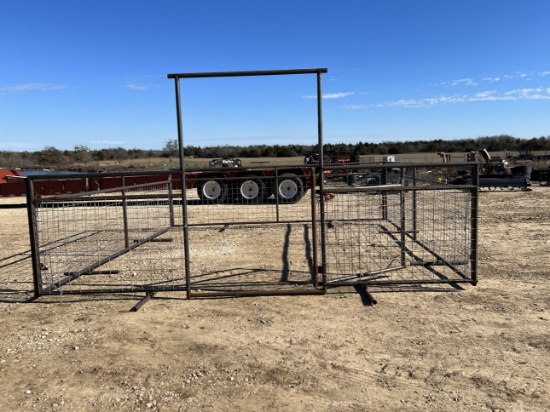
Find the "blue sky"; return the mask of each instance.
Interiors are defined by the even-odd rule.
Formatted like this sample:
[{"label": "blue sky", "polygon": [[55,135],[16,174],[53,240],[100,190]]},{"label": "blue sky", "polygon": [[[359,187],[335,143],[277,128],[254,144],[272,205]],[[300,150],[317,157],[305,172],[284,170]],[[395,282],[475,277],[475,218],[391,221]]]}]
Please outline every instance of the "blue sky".
[{"label": "blue sky", "polygon": [[[178,0],[50,0],[4,2],[0,16],[0,150],[33,151],[49,146],[70,150],[79,144],[94,149],[112,147],[161,149],[168,140],[177,138],[174,81],[167,78],[167,73],[310,68],[327,68],[329,73],[323,75],[323,112],[325,142],[340,143],[472,138],[503,133],[523,138],[550,136],[550,0],[277,0]],[[184,141],[188,145],[315,144],[317,131],[314,75],[181,80]]]}]

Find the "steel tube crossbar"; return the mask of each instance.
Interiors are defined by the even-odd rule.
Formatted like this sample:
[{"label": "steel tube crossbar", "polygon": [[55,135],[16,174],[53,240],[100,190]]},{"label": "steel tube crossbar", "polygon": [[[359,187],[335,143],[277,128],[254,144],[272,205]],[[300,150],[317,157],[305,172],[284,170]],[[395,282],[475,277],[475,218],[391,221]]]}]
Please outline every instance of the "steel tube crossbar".
[{"label": "steel tube crossbar", "polygon": [[[68,199],[72,199],[76,200],[85,196],[89,196],[97,194],[110,193],[116,193],[120,192],[124,190],[134,190],[142,188],[151,187],[151,185],[161,186],[162,185],[166,185],[170,183],[170,179],[165,181],[161,181],[127,186],[123,185],[120,187],[98,190],[92,192],[74,193],[63,195],[59,195],[46,198],[43,199],[39,198],[34,201],[37,203],[50,203],[55,202],[64,201]],[[110,200],[115,197],[105,197],[102,199]],[[121,176],[122,180],[124,180],[124,176]]]},{"label": "steel tube crossbar", "polygon": [[310,74],[321,73],[327,73],[327,68],[314,68],[312,69],[294,69],[272,70],[246,71],[213,72],[182,73],[174,73],[166,75],[169,79],[192,78],[202,78],[225,77],[236,77],[259,76],[284,75]]},{"label": "steel tube crossbar", "polygon": [[463,279],[455,279],[451,280],[445,279],[434,279],[420,280],[410,279],[405,282],[401,280],[385,280],[375,279],[373,280],[359,280],[351,282],[342,282],[329,285],[332,286],[355,286],[359,284],[374,286],[397,286],[412,285],[435,284],[446,284],[471,283],[471,280]]}]

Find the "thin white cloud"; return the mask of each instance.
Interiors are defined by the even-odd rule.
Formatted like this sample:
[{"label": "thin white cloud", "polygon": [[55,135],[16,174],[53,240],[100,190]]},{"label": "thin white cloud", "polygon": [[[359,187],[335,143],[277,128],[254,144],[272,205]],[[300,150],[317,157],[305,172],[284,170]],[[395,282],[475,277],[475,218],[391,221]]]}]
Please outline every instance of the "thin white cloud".
[{"label": "thin white cloud", "polygon": [[150,87],[145,85],[135,84],[127,84],[125,87],[131,90],[140,91],[144,91],[149,89]]},{"label": "thin white cloud", "polygon": [[476,98],[486,98],[490,96],[494,96],[497,92],[494,90],[490,90],[492,91],[486,91],[477,93],[473,96]]},{"label": "thin white cloud", "polygon": [[37,82],[35,83],[31,83],[11,86],[3,88],[0,88],[0,94],[16,93],[32,91],[40,91],[44,92],[64,89],[66,87],[65,85],[42,83]]},{"label": "thin white cloud", "polygon": [[519,71],[513,74],[507,74],[500,76],[491,76],[482,78],[479,80],[468,78],[459,79],[448,82],[443,82],[439,84],[449,87],[450,86],[477,86],[481,82],[487,82],[491,83],[498,82],[504,79],[519,79],[529,81],[533,79],[533,77],[542,77],[550,75],[550,71],[542,71],[535,74],[531,74]]},{"label": "thin white cloud", "polygon": [[[354,92],[342,92],[338,93],[331,93],[323,94],[322,97],[324,99],[330,99],[343,98],[352,95],[357,94]],[[307,95],[309,96],[304,96],[301,98],[308,99],[313,98],[317,98],[317,96],[315,95]]]},{"label": "thin white cloud", "polygon": [[442,96],[432,98],[416,99],[404,99],[393,101],[363,105],[349,105],[343,107],[350,109],[391,108],[397,107],[406,108],[428,108],[443,104],[453,104],[474,102],[487,101],[507,101],[530,100],[550,100],[550,88],[524,88],[522,89],[516,89],[501,93],[494,90],[479,92],[473,95],[464,95]]},{"label": "thin white cloud", "polygon": [[524,88],[522,89],[518,89],[509,91],[503,94],[507,97],[511,97],[514,100],[527,100],[525,99],[533,100],[542,99],[547,100],[545,99],[550,99],[550,88]]},{"label": "thin white cloud", "polygon": [[443,84],[447,86],[456,86],[460,85],[465,86],[476,86],[478,83],[475,82],[474,79],[468,78],[463,78],[465,79],[460,79],[454,80],[450,82],[444,82]]}]

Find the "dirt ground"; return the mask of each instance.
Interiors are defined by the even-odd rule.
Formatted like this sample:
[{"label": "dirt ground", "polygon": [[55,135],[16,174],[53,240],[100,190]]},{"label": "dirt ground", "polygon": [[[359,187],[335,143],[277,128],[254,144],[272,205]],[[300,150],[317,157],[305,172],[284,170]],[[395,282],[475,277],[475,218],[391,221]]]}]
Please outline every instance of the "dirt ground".
[{"label": "dirt ground", "polygon": [[[503,191],[480,193],[479,282],[477,286],[422,288],[371,288],[378,305],[366,307],[354,288],[331,289],[327,295],[206,299],[186,300],[183,294],[160,294],[137,312],[128,311],[143,296],[68,296],[33,299],[30,267],[24,275],[16,273],[0,280],[0,402],[2,411],[129,411],[142,410],[175,411],[261,410],[324,411],[432,410],[437,411],[550,411],[550,286],[548,282],[550,257],[550,187],[533,186],[533,192]],[[26,209],[0,208],[0,261],[28,250]],[[7,204],[22,200],[4,199],[0,203]]]}]

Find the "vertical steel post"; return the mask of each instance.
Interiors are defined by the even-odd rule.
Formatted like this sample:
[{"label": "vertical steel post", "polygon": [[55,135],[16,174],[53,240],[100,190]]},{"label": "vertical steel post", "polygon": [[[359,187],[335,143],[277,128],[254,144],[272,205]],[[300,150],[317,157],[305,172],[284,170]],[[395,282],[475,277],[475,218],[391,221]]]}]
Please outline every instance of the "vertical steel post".
[{"label": "vertical steel post", "polygon": [[478,230],[479,196],[479,164],[475,162],[472,172],[472,183],[475,187],[471,189],[471,211],[470,216],[471,220],[470,231],[471,229],[470,250],[470,259],[472,282],[473,286],[477,285],[478,279]]},{"label": "vertical steel post", "polygon": [[188,215],[186,192],[185,158],[184,155],[184,144],[182,124],[181,102],[180,91],[179,77],[174,77],[175,83],[176,108],[178,137],[179,157],[180,162],[181,186],[182,211],[184,244],[184,258],[186,285],[187,298],[191,299],[190,259],[189,252],[189,238]]},{"label": "vertical steel post", "polygon": [[[404,267],[406,263],[406,219],[405,212],[406,214],[405,203],[405,191],[401,189],[400,194],[400,246],[401,266]],[[405,168],[402,167],[400,171],[401,185],[403,187],[405,187]]]},{"label": "vertical steel post", "polygon": [[311,187],[310,191],[311,195],[311,211],[312,233],[312,244],[313,254],[312,258],[313,260],[312,264],[313,268],[313,277],[314,287],[317,288],[319,284],[318,279],[318,265],[317,242],[317,229],[316,198],[315,194],[316,186],[316,171],[313,167],[311,170],[310,168],[311,180]]},{"label": "vertical steel post", "polygon": [[[382,219],[384,220],[388,220],[388,206],[387,195],[387,191],[383,189],[381,192],[382,198],[381,204],[382,212]],[[386,185],[387,183],[387,170],[385,167],[382,172],[381,179],[381,185]]]},{"label": "vertical steel post", "polygon": [[279,186],[280,182],[279,181],[278,169],[279,168],[275,167],[275,194],[276,218],[276,222],[279,223],[280,216],[279,215]]},{"label": "vertical steel post", "polygon": [[413,189],[412,194],[412,232],[413,230],[412,237],[415,242],[417,239],[417,190],[414,190],[417,184],[417,171],[416,167],[413,167],[412,170]]},{"label": "vertical steel post", "polygon": [[174,207],[173,194],[173,186],[172,175],[169,175],[168,189],[168,193],[169,199],[168,197],[169,207],[169,213],[170,227],[174,227],[175,225]]},{"label": "vertical steel post", "polygon": [[28,219],[29,232],[32,266],[34,290],[34,296],[38,297],[42,294],[43,290],[39,250],[38,225],[37,215],[34,203],[34,188],[31,179],[25,177],[27,211]]},{"label": "vertical steel post", "polygon": [[122,176],[122,197],[123,219],[124,233],[125,243],[125,247],[127,250],[130,246],[129,235],[129,224],[128,220],[127,201],[125,185],[125,176]]},{"label": "vertical steel post", "polygon": [[322,110],[322,82],[321,78],[322,72],[318,70],[317,75],[317,108],[318,130],[318,145],[319,161],[318,166],[319,170],[320,202],[320,213],[321,257],[321,261],[323,285],[323,289],[326,293],[327,287],[327,264],[326,245],[325,216],[324,187],[324,166],[323,133]]}]

